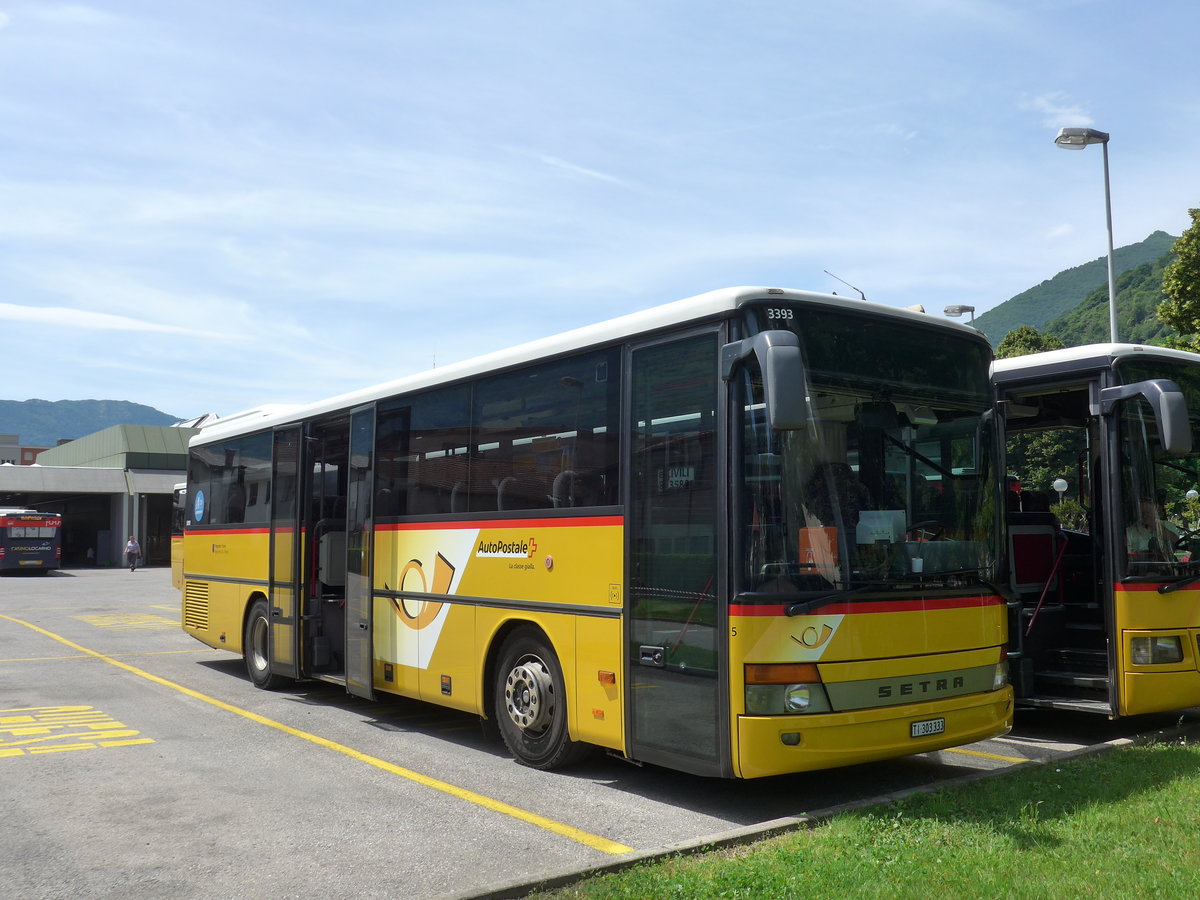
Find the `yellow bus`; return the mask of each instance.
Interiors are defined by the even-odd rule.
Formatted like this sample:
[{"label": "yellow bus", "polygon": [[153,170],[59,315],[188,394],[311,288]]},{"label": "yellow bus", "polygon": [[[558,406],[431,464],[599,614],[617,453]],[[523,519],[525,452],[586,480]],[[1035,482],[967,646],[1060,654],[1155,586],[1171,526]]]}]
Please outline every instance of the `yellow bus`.
[{"label": "yellow bus", "polygon": [[191,441],[184,543],[183,628],[205,644],[243,654],[252,683],[269,689],[299,678],[334,682],[358,697],[398,694],[478,714],[524,765],[552,769],[597,746],[623,758],[705,775],[748,778],[857,763],[973,742],[1008,730],[1013,706],[1004,645],[1007,608],[994,585],[1002,522],[1001,439],[993,410],[989,345],[975,329],[904,310],[774,287],[716,291],[304,407],[245,414],[205,428]]},{"label": "yellow bus", "polygon": [[186,518],[187,508],[186,482],[174,485],[173,490],[170,541],[170,554],[172,578],[172,585],[176,590],[183,591],[183,545],[184,523]]},{"label": "yellow bus", "polygon": [[1050,483],[1031,484],[1021,472],[1020,490],[1007,493],[1010,588],[1015,598],[1009,636],[1018,705],[1081,710],[1119,717],[1200,706],[1200,504],[1200,444],[1193,438],[1200,423],[1200,355],[1141,345],[1105,344],[1079,347],[996,361],[994,374],[1009,441],[1009,460],[1034,456],[1029,471],[1057,458],[1060,476]]}]

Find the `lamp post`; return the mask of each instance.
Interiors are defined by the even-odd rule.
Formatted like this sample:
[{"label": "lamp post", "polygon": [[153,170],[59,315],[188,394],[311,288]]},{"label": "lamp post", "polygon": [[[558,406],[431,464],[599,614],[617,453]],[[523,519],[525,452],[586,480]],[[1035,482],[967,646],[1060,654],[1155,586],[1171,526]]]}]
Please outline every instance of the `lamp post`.
[{"label": "lamp post", "polygon": [[973,323],[975,307],[968,305],[951,305],[944,308],[944,315],[952,317],[959,317],[966,313],[970,313],[970,322]]},{"label": "lamp post", "polygon": [[1109,300],[1110,340],[1115,344],[1118,340],[1118,333],[1113,253],[1113,237],[1108,154],[1107,150],[1110,134],[1088,128],[1062,128],[1055,140],[1055,144],[1061,148],[1080,150],[1091,144],[1102,144],[1106,216],[1108,239],[1108,278]]},{"label": "lamp post", "polygon": [[1063,496],[1068,487],[1068,484],[1066,480],[1062,478],[1057,478],[1052,483],[1052,488],[1059,494],[1059,505],[1061,505],[1063,501]]}]

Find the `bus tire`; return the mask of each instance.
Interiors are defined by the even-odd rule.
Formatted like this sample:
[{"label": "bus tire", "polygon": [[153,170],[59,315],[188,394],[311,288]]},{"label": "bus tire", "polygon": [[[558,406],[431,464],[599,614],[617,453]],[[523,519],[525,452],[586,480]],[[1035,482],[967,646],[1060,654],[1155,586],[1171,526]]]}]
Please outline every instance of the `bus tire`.
[{"label": "bus tire", "polygon": [[246,668],[250,680],[259,689],[270,690],[282,686],[288,679],[270,672],[269,605],[266,599],[259,597],[251,606],[245,625],[243,651]]},{"label": "bus tire", "polygon": [[518,763],[532,768],[546,770],[564,766],[576,761],[589,751],[588,745],[572,741],[569,736],[566,692],[561,667],[556,655],[543,635],[533,628],[521,628],[509,635],[502,644],[494,687],[494,711],[501,736]]}]

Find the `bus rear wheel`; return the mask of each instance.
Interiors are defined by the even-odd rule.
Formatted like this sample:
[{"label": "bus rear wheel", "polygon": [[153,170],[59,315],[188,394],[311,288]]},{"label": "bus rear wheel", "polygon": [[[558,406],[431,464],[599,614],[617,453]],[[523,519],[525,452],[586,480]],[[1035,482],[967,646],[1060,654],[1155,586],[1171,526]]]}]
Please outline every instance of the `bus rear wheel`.
[{"label": "bus rear wheel", "polygon": [[562,767],[578,760],[589,752],[588,745],[572,741],[569,736],[566,695],[561,667],[553,650],[540,632],[525,628],[512,633],[502,644],[494,687],[494,711],[501,737],[518,762],[532,768],[545,770]]},{"label": "bus rear wheel", "polygon": [[269,604],[265,598],[259,598],[252,604],[245,626],[243,649],[245,663],[248,675],[253,684],[260,689],[269,690],[282,686],[288,679],[270,672]]}]

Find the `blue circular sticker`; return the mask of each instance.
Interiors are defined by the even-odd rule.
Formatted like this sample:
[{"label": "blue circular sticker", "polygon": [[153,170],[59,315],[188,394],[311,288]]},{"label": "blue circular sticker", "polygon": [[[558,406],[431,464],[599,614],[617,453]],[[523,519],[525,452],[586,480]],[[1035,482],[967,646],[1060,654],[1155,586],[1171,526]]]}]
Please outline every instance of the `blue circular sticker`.
[{"label": "blue circular sticker", "polygon": [[195,495],[194,508],[194,514],[197,524],[203,520],[205,509],[205,496],[203,490],[198,490]]}]

